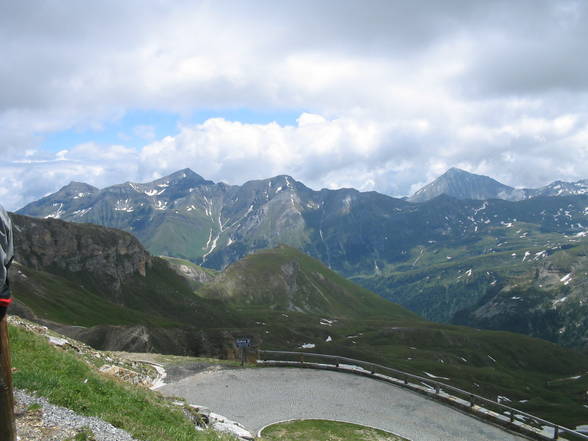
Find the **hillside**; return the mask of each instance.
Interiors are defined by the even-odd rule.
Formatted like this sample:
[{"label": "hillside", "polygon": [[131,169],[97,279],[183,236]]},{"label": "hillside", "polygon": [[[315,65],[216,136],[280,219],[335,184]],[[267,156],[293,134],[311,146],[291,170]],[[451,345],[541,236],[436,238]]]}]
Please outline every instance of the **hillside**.
[{"label": "hillside", "polygon": [[[219,441],[228,439],[215,432],[195,427],[198,415],[195,410],[181,404],[176,404],[144,386],[152,386],[158,374],[151,364],[131,360],[110,352],[102,353],[21,319],[11,318],[9,328],[14,371],[13,380],[18,402],[24,400],[30,405],[19,405],[17,416],[17,433],[21,439],[32,440],[62,439],[75,440],[114,439],[130,439],[129,434],[136,440],[153,441]],[[87,416],[98,418],[90,421]]]},{"label": "hillside", "polygon": [[[176,273],[164,260],[150,255],[133,236],[122,231],[89,224],[76,224],[53,219],[42,220],[12,214],[15,229],[16,257],[11,274],[16,302],[15,311],[28,318],[43,321],[62,332],[101,348],[198,354],[203,353],[226,356],[227,338],[217,326],[232,327],[241,322],[219,302],[195,296],[188,280]],[[203,335],[201,329],[212,329]]]},{"label": "hillside", "polygon": [[213,281],[200,288],[198,294],[208,298],[221,299],[235,306],[264,308],[274,311],[303,313],[327,316],[333,319],[345,318],[352,319],[384,318],[389,319],[408,319],[417,320],[417,316],[404,309],[353,283],[327,268],[320,262],[291,247],[283,245],[269,250],[263,250],[242,259],[229,266]]},{"label": "hillside", "polygon": [[461,324],[490,329],[509,330],[547,339],[568,346],[585,346],[588,327],[586,320],[586,287],[588,272],[586,257],[588,242],[585,233],[568,236],[542,232],[533,224],[517,221],[496,228],[465,246],[458,244],[451,246],[436,243],[419,246],[411,250],[411,265],[401,264],[389,267],[378,276],[370,275],[359,276],[353,279],[431,320]]}]

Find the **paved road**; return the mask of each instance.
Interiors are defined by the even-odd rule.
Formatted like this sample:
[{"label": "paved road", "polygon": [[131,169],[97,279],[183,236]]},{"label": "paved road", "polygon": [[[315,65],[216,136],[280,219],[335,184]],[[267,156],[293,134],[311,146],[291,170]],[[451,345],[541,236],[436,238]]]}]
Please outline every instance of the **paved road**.
[{"label": "paved road", "polygon": [[199,373],[159,389],[162,393],[186,398],[190,403],[205,406],[215,412],[242,423],[247,429],[255,433],[265,425],[288,419],[307,418],[334,419],[380,428],[408,438],[413,441],[523,441],[527,439],[510,434],[494,426],[482,422],[413,392],[376,380],[344,373],[294,368],[260,368],[225,370]]}]

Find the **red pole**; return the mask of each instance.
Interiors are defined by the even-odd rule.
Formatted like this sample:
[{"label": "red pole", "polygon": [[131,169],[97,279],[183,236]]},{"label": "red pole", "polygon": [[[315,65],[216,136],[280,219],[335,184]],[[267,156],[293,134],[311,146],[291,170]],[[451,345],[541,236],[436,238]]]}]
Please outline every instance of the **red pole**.
[{"label": "red pole", "polygon": [[8,338],[7,315],[0,320],[0,441],[16,441],[16,430],[14,414],[14,401],[12,385],[12,381],[10,357],[10,351]]}]

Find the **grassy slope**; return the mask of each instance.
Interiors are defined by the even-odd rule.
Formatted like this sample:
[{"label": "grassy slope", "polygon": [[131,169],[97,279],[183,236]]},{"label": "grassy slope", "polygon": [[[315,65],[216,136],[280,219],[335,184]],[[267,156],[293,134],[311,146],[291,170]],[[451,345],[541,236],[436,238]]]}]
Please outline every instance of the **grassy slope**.
[{"label": "grassy slope", "polygon": [[384,299],[370,291],[355,284],[327,268],[319,261],[293,248],[286,246],[281,246],[273,249],[260,251],[246,257],[228,267],[218,279],[200,290],[199,294],[208,298],[223,298],[242,310],[258,308],[286,311],[296,311],[313,313],[335,318],[378,318],[419,320],[416,315],[401,307]]},{"label": "grassy slope", "polygon": [[124,294],[119,305],[103,298],[100,294],[104,288],[97,284],[96,280],[90,279],[83,273],[66,273],[62,270],[53,272],[37,271],[19,265],[17,274],[13,277],[15,297],[23,302],[41,318],[69,325],[90,326],[101,324],[126,325],[138,324],[155,326],[170,327],[186,325],[202,327],[218,327],[219,322],[231,327],[239,322],[226,307],[214,299],[204,299],[194,295],[188,282],[170,269],[165,261],[154,257],[152,267],[147,270],[147,276],[143,277],[137,274],[131,277],[121,290]]},{"label": "grassy slope", "polygon": [[74,355],[52,347],[43,339],[18,328],[10,327],[10,335],[14,369],[14,383],[16,387],[37,393],[48,398],[50,402],[73,410],[81,414],[99,417],[122,429],[126,430],[138,439],[149,441],[180,441],[219,440],[215,434],[198,432],[181,410],[165,401],[160,395],[140,387],[135,387],[104,377]]},{"label": "grassy slope", "polygon": [[76,283],[51,273],[33,270],[22,266],[17,266],[20,275],[12,278],[15,297],[34,311],[39,318],[55,321],[60,323],[81,326],[92,326],[101,324],[130,325],[138,323],[157,326],[166,326],[177,324],[170,320],[138,311],[129,309],[102,299],[98,295]]},{"label": "grassy slope", "polygon": [[203,218],[191,216],[169,215],[155,228],[147,228],[142,235],[143,242],[152,254],[157,255],[171,255],[190,260],[195,260],[199,258],[204,254],[203,245],[207,242],[209,229],[215,227],[208,218]]}]

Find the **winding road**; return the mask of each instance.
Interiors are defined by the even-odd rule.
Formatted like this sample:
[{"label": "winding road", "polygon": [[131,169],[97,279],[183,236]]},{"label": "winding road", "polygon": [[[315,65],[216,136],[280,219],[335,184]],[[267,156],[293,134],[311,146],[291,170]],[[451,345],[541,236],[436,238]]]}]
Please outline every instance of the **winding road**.
[{"label": "winding road", "polygon": [[159,389],[164,394],[184,397],[190,403],[204,406],[242,424],[253,433],[269,424],[289,419],[312,418],[339,420],[379,428],[416,441],[523,441],[528,439],[513,434],[464,414],[452,408],[405,389],[373,379],[339,372],[294,368],[258,368],[254,369],[233,369],[201,372]]}]

